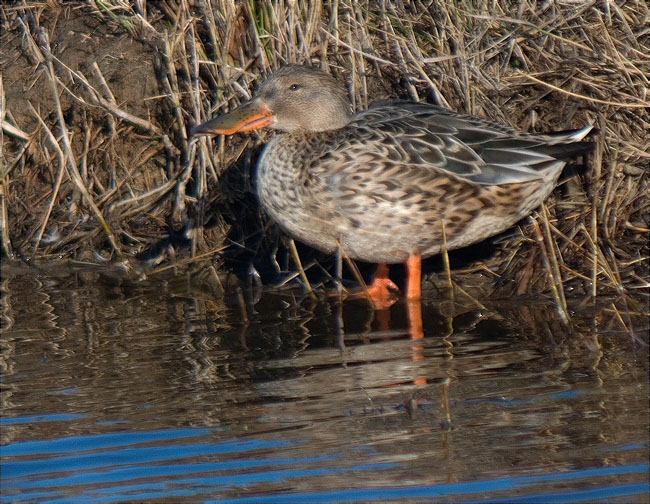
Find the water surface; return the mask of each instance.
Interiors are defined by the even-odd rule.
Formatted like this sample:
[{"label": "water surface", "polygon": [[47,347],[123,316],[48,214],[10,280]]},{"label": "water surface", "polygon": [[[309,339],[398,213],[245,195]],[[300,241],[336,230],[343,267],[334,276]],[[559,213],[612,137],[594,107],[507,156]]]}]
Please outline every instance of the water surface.
[{"label": "water surface", "polygon": [[557,320],[551,307],[538,300],[481,301],[483,307],[467,301],[429,300],[422,305],[423,337],[415,338],[403,305],[394,305],[388,313],[375,314],[365,302],[310,301],[295,293],[265,293],[256,303],[248,302],[245,316],[239,303],[198,289],[186,278],[128,281],[95,272],[46,272],[22,269],[2,270],[2,336],[0,342],[1,399],[0,442],[2,502],[105,502],[159,500],[171,502],[365,502],[382,500],[456,502],[648,502],[648,349],[642,338],[629,332],[612,309],[579,310],[568,329]]}]

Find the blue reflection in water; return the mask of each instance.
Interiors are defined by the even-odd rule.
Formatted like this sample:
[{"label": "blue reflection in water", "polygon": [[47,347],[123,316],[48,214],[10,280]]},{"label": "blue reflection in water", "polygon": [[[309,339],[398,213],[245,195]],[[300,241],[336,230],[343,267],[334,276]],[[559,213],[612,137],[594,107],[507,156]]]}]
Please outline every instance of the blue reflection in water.
[{"label": "blue reflection in water", "polygon": [[15,456],[64,452],[77,452],[81,450],[91,450],[158,441],[163,441],[208,435],[211,429],[181,428],[179,429],[167,429],[141,432],[135,431],[65,437],[56,439],[33,441],[27,441],[8,444],[2,447],[2,456]]},{"label": "blue reflection in water", "polygon": [[[85,470],[117,466],[161,462],[172,459],[183,458],[191,458],[219,454],[247,452],[255,450],[284,448],[293,443],[285,440],[257,440],[253,439],[233,440],[216,443],[204,442],[188,444],[170,444],[155,446],[140,446],[134,447],[130,445],[156,441],[174,441],[183,438],[201,436],[212,432],[208,429],[173,429],[164,431],[144,432],[128,432],[121,434],[115,434],[66,438],[51,441],[57,446],[48,449],[46,441],[19,443],[8,445],[1,450],[3,458],[8,456],[47,453],[64,451],[76,453],[80,450],[87,450],[92,447],[107,450],[102,452],[90,451],[80,454],[45,458],[2,462],[2,480],[53,472]],[[123,446],[130,442],[129,446],[115,451],[111,448]],[[35,445],[44,447],[42,452],[35,451]],[[96,445],[91,444],[93,440],[97,441]],[[30,445],[23,449],[22,444]]]},{"label": "blue reflection in water", "polygon": [[0,417],[0,426],[16,425],[51,422],[76,420],[83,419],[86,415],[67,413],[62,413],[58,414],[47,414],[26,416],[8,417]]},{"label": "blue reflection in water", "polygon": [[559,493],[548,493],[517,498],[513,498],[490,500],[491,504],[564,504],[584,502],[607,502],[611,499],[629,496],[647,494],[650,489],[650,484],[646,483],[634,483],[632,484],[599,487],[587,490],[576,490]]},{"label": "blue reflection in water", "polygon": [[[416,499],[425,499],[476,494],[489,494],[497,492],[511,492],[533,486],[561,481],[624,475],[629,474],[648,474],[648,463],[624,466],[597,468],[535,476],[524,476],[448,484],[422,485],[406,487],[351,489],[317,492],[291,493],[209,501],[214,502],[238,504],[303,503],[359,502]],[[562,493],[541,493],[536,495],[499,499],[489,498],[491,503],[501,502],[542,503],[551,502],[566,503],[587,501],[597,499],[607,500],[615,497],[642,494],[648,491],[649,483],[634,483],[626,485],[608,486],[587,490],[572,491],[568,490]]]},{"label": "blue reflection in water", "polygon": [[[378,463],[343,467],[306,469],[294,468],[283,470],[275,470],[253,473],[241,473],[228,476],[205,476],[197,478],[185,478],[172,481],[174,487],[180,486],[185,488],[170,488],[170,483],[166,481],[158,482],[145,482],[140,484],[126,485],[104,489],[88,491],[84,496],[77,499],[64,498],[60,500],[51,500],[47,502],[68,502],[72,503],[81,502],[106,503],[124,500],[135,501],[150,499],[190,496],[195,496],[208,493],[223,492],[231,488],[273,483],[277,484],[286,482],[296,478],[327,476],[347,473],[351,471],[360,472],[382,470],[394,468],[397,464],[391,463]],[[291,463],[300,463],[300,459],[296,459]]]},{"label": "blue reflection in water", "polygon": [[[12,443],[2,447],[2,502],[29,502],[40,501],[68,503],[87,502],[103,503],[191,497],[215,498],[244,487],[249,491],[265,491],[264,495],[220,500],[235,503],[316,503],[419,499],[446,497],[467,501],[480,495],[494,502],[540,503],[544,502],[563,503],[603,500],[647,493],[648,483],[616,484],[615,477],[648,473],[648,463],[594,468],[532,476],[521,476],[457,483],[357,489],[337,489],[315,492],[278,492],[284,488],[290,488],[293,480],[323,477],[342,474],[385,471],[401,466],[393,461],[352,465],[344,454],[325,454],[317,456],[281,456],[282,451],[304,444],[291,440],[241,439],[213,442],[212,437],[217,430],[205,428],[176,428],[142,432],[124,432]],[[587,479],[594,488],[559,491],[550,484]],[[247,453],[247,458],[206,461],[205,457],[235,456]],[[368,447],[359,446],[355,451],[360,459],[366,458]],[[272,488],[261,485],[276,485],[274,494]]]},{"label": "blue reflection in water", "polygon": [[[344,461],[339,467],[324,466],[341,458],[335,455],[324,455],[312,457],[287,457],[273,456],[277,451],[301,444],[290,440],[234,439],[217,443],[204,441],[214,430],[204,428],[178,428],[143,432],[130,432],[68,437],[59,439],[11,443],[2,447],[2,480],[3,493],[0,502],[8,502],[46,500],[50,502],[108,502],[193,496],[234,487],[280,483],[297,478],[328,476],[353,471],[369,471],[389,469],[398,466],[393,463],[379,463],[351,466]],[[209,462],[195,462],[198,457],[228,455],[261,451],[263,455]],[[189,443],[177,442],[189,438],[201,438],[201,442]],[[66,454],[62,456],[42,457],[45,454]],[[229,470],[230,474],[214,475]]]},{"label": "blue reflection in water", "polygon": [[527,405],[531,405],[539,403],[543,403],[560,401],[577,399],[585,394],[582,390],[566,390],[564,391],[545,393],[541,393],[531,397],[512,399],[504,397],[491,398],[486,401],[485,399],[478,399],[473,401],[482,402],[490,402],[504,407],[513,408]]}]

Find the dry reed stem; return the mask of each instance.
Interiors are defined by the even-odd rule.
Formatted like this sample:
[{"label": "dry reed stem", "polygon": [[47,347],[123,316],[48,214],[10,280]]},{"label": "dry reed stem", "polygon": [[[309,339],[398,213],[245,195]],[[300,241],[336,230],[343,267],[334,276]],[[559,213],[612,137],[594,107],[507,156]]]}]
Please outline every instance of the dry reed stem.
[{"label": "dry reed stem", "polygon": [[6,100],[4,92],[4,88],[2,75],[0,75],[0,123],[3,127],[0,130],[0,231],[1,249],[0,253],[4,254],[9,257],[13,256],[9,227],[6,196],[7,184],[9,177],[9,170],[5,168],[4,163],[5,156],[4,149],[4,144],[6,105]]},{"label": "dry reed stem", "polygon": [[0,183],[0,236],[2,243],[2,249],[1,253],[8,257],[13,257],[13,249],[10,236],[6,197],[6,184],[3,179]]},{"label": "dry reed stem", "polygon": [[446,286],[448,290],[448,293],[452,300],[453,300],[454,283],[452,279],[452,275],[451,270],[448,252],[446,234],[445,223],[442,219],[441,224],[442,238],[443,242],[441,254],[442,254],[443,264],[444,269],[447,281]]},{"label": "dry reed stem", "polygon": [[106,234],[115,253],[121,258],[122,254],[120,248],[110,227],[105,220],[101,212],[94,202],[93,198],[89,193],[79,172],[71,146],[71,142],[69,136],[59,98],[56,75],[53,67],[50,47],[47,33],[42,32],[37,35],[39,41],[41,50],[47,66],[50,87],[57,115],[57,120],[61,135],[63,147],[64,163],[70,177],[81,194],[97,220]]},{"label": "dry reed stem", "polygon": [[[593,265],[591,275],[591,297],[596,298],[598,290],[598,252],[597,248],[598,238],[598,191],[594,189],[598,186],[601,176],[603,152],[604,148],[601,134],[598,138],[591,161],[592,176],[591,177],[592,186],[591,197],[591,239],[592,261]],[[599,129],[603,131],[603,117],[599,114],[598,123]]]},{"label": "dry reed stem", "polygon": [[358,267],[355,262],[346,255],[342,256],[348,266],[348,268],[353,275],[362,292],[368,292],[368,287],[360,272]]},{"label": "dry reed stem", "polygon": [[556,285],[556,289],[559,296],[559,300],[562,311],[568,315],[568,311],[564,289],[564,283],[559,266],[561,259],[561,254],[557,246],[557,242],[552,239],[551,226],[550,226],[547,207],[543,203],[541,211],[542,221],[544,232],[544,236],[546,247],[546,251],[549,257],[553,273],[553,280]]},{"label": "dry reed stem", "polygon": [[647,102],[634,103],[616,102],[590,97],[577,93],[571,92],[538,79],[530,74],[525,74],[525,78],[566,95],[583,100],[595,103],[624,108],[638,108],[647,109],[649,105]]},{"label": "dry reed stem", "polygon": [[[240,177],[245,188],[223,183],[229,165],[247,173],[266,134],[187,144],[187,126],[232,108],[250,97],[258,80],[285,63],[310,63],[324,68],[346,82],[354,109],[364,109],[379,99],[396,98],[430,101],[532,131],[563,129],[597,121],[596,151],[582,177],[583,188],[558,190],[540,216],[545,247],[537,247],[534,225],[499,245],[497,253],[468,269],[490,272],[515,293],[557,291],[558,303],[566,303],[569,284],[593,298],[610,291],[648,301],[648,244],[650,122],[646,111],[650,107],[649,8],[645,2],[603,3],[519,2],[515,7],[504,2],[444,3],[403,3],[338,0],[323,2],[202,0],[173,2],[99,0],[92,2],[29,2],[1,6],[5,32],[1,34],[5,104],[2,108],[2,233],[4,254],[36,249],[36,255],[102,253],[107,246],[96,229],[84,224],[74,207],[83,201],[97,220],[103,215],[114,231],[109,241],[130,256],[146,252],[175,234],[189,237],[188,246],[171,243],[166,249],[205,261],[207,251],[222,250],[232,228],[243,227],[237,236],[249,237],[265,227],[259,212],[246,220],[208,227],[209,217],[242,213],[240,197],[252,189],[245,174]],[[67,127],[58,142],[68,165],[69,176],[62,179],[57,150],[48,139],[59,123]],[[48,52],[31,39],[38,32],[58,43]],[[89,62],[74,57],[79,39],[92,50]],[[20,93],[32,101],[41,118],[33,118]],[[535,259],[547,251],[548,267]],[[60,96],[58,105],[53,98],[52,84]],[[463,280],[454,270],[454,284]],[[155,88],[143,85],[150,77]],[[268,239],[260,246],[273,248]]]},{"label": "dry reed stem", "polygon": [[546,247],[547,247],[546,240],[535,217],[531,219],[538,247],[541,253],[546,274],[549,279],[553,296],[556,302],[558,313],[562,321],[567,325],[569,320],[568,313],[566,309],[566,300],[563,301],[563,294],[561,294],[561,279],[559,283],[555,271],[551,264],[551,260],[549,258],[549,252]]},{"label": "dry reed stem", "polygon": [[46,124],[36,110],[32,108],[32,112],[40,123],[49,138],[51,146],[54,146],[57,152],[59,161],[59,166],[57,178],[53,189],[51,199],[46,212],[42,219],[42,223],[34,244],[32,255],[36,255],[51,214],[54,207],[57,201],[59,192],[65,173],[65,157],[56,140],[56,139]]},{"label": "dry reed stem", "polygon": [[313,289],[303,268],[297,248],[293,239],[288,239],[288,246],[293,260],[295,265],[299,272],[302,280],[309,296],[315,299],[316,297],[314,293]]},{"label": "dry reed stem", "polygon": [[[0,119],[0,122],[2,133],[12,136],[20,140],[25,141],[31,140],[29,134],[23,131],[11,124],[7,122],[3,119]],[[3,110],[5,110],[3,105]]]}]

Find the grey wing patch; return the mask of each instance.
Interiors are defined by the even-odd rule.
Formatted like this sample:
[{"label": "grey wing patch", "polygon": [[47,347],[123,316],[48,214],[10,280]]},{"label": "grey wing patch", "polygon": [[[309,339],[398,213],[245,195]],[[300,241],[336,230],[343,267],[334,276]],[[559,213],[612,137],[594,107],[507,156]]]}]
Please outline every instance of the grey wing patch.
[{"label": "grey wing patch", "polygon": [[454,176],[474,184],[483,185],[497,185],[526,182],[545,178],[548,171],[557,169],[561,165],[554,156],[544,152],[547,137],[524,136],[505,126],[495,124],[477,117],[460,115],[448,110],[425,104],[399,102],[391,105],[373,108],[359,115],[351,126],[365,132],[372,129],[374,137],[371,142],[366,139],[365,148],[371,150],[376,149],[372,142],[379,142],[391,146],[391,161],[420,166],[430,171]]},{"label": "grey wing patch", "polygon": [[514,183],[518,183],[536,180],[540,180],[543,176],[538,171],[532,171],[527,173],[518,168],[509,168],[504,166],[490,165],[486,165],[481,168],[480,173],[468,176],[463,178],[476,184],[483,185],[502,185]]}]

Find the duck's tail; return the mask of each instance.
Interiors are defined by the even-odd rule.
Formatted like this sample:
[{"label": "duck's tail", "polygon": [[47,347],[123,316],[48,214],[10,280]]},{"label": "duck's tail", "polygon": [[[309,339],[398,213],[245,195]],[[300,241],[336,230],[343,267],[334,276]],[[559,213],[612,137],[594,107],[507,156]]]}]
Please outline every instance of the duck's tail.
[{"label": "duck's tail", "polygon": [[571,157],[589,152],[592,148],[594,143],[581,141],[593,130],[593,125],[588,125],[582,128],[551,133],[546,135],[551,141],[540,150],[543,153],[558,159],[566,159]]},{"label": "duck's tail", "polygon": [[589,124],[581,128],[556,132],[548,134],[549,137],[556,139],[560,142],[567,143],[578,142],[584,139],[593,129],[593,125]]}]

